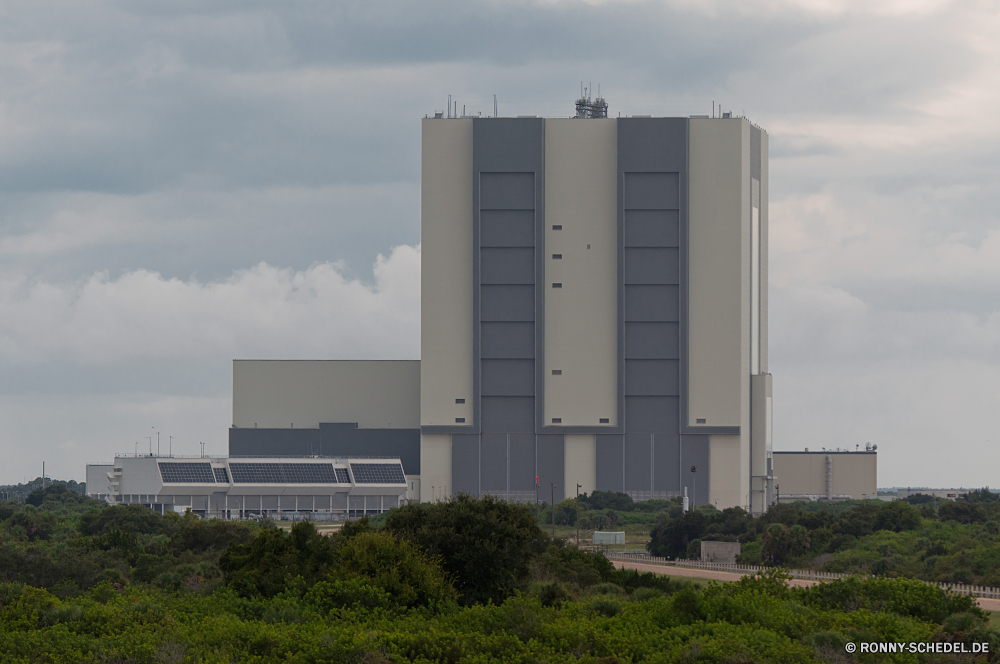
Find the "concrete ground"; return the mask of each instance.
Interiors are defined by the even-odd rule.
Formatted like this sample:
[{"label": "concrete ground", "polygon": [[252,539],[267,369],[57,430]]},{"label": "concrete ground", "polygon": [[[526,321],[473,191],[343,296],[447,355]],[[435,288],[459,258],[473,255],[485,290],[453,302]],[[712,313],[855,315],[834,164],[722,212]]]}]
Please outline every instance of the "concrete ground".
[{"label": "concrete ground", "polygon": [[[686,568],[663,565],[647,564],[617,561],[611,561],[616,568],[634,569],[638,571],[681,577],[722,581],[738,581],[743,575],[739,573]],[[1000,599],[977,598],[977,603],[982,609],[990,611],[1000,611]],[[817,580],[793,579],[788,583],[795,587],[805,587],[814,585],[822,582]]]}]

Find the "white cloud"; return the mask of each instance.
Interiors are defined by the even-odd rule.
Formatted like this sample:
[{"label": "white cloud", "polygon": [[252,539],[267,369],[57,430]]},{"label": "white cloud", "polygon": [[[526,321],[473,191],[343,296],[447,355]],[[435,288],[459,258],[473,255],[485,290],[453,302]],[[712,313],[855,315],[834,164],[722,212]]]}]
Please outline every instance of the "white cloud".
[{"label": "white cloud", "polygon": [[360,357],[414,358],[419,356],[419,247],[399,246],[387,258],[380,255],[374,268],[375,286],[344,277],[342,265],[322,262],[302,271],[285,270],[262,263],[217,282],[203,283],[194,280],[166,279],[156,273],[138,269],[113,279],[100,272],[78,283],[66,285],[21,280],[0,282],[0,366],[62,363],[85,365],[122,364],[138,360],[193,362],[216,357],[277,357],[300,358]]}]

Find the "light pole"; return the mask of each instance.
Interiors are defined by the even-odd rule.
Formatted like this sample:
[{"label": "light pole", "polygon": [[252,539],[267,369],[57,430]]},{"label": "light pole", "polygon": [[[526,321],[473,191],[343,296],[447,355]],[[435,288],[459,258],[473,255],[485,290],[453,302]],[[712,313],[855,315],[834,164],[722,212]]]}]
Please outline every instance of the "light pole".
[{"label": "light pole", "polygon": [[551,485],[551,494],[552,526],[552,536],[554,540],[555,534],[555,520],[554,497],[554,489],[556,486],[553,482]]},{"label": "light pole", "polygon": [[696,472],[697,468],[694,464],[691,467],[691,472],[693,475],[693,487],[692,506],[692,510],[696,511],[697,504],[696,493]]},{"label": "light pole", "polygon": [[152,438],[153,437],[149,436],[144,437],[148,439],[150,442],[149,446],[150,456],[152,456],[152,451],[151,442]]},{"label": "light pole", "polygon": [[579,507],[579,490],[582,485],[578,484],[576,486],[576,519],[577,533],[576,531],[577,547],[579,548],[580,543],[579,528],[580,530]]},{"label": "light pole", "polygon": [[168,453],[172,458],[172,436],[169,436],[169,449]]},{"label": "light pole", "polygon": [[540,516],[539,493],[539,487],[540,489],[539,478],[537,474],[535,477],[536,501],[536,521],[540,523]]}]

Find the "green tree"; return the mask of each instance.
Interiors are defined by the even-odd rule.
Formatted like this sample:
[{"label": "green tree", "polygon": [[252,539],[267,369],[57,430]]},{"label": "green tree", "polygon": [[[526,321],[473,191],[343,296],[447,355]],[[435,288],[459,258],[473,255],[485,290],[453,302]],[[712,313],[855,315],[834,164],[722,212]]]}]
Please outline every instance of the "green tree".
[{"label": "green tree", "polygon": [[511,503],[489,496],[478,498],[460,494],[450,501],[431,504],[409,504],[390,513],[384,527],[394,535],[412,540],[430,555],[440,557],[445,571],[453,578],[464,604],[493,602],[500,603],[528,581],[530,560],[542,535],[529,506]]},{"label": "green tree", "polygon": [[700,539],[708,523],[708,518],[701,511],[689,511],[678,519],[671,519],[665,513],[658,516],[650,533],[650,540],[646,548],[652,555],[670,558],[678,558],[686,555],[689,544],[696,539]]},{"label": "green tree", "polygon": [[770,565],[779,566],[784,564],[790,559],[804,555],[808,551],[810,543],[807,530],[802,525],[794,525],[788,528],[782,524],[771,524],[764,533],[762,555],[763,560]]},{"label": "green tree", "polygon": [[219,561],[219,566],[226,576],[226,584],[244,596],[255,596],[272,597],[284,591],[291,579],[301,576],[308,586],[325,577],[335,568],[336,560],[333,542],[327,537],[318,533],[309,521],[295,523],[290,534],[281,529],[273,528],[263,530],[245,544],[231,542]]},{"label": "green tree", "polygon": [[914,530],[921,525],[921,517],[919,509],[910,503],[902,501],[894,501],[884,505],[875,516],[874,526],[875,530],[887,530],[895,532]]},{"label": "green tree", "polygon": [[457,594],[437,562],[419,550],[415,543],[405,540],[397,540],[388,533],[378,532],[365,532],[340,543],[336,550],[338,565],[337,574],[341,579],[363,578],[371,585],[386,592],[395,604],[405,607],[422,606],[434,606],[457,598]]}]

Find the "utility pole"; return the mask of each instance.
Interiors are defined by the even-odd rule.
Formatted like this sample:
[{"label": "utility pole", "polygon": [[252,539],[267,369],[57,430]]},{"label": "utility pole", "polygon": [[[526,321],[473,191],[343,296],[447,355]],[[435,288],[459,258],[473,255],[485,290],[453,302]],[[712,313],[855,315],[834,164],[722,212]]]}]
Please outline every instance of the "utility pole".
[{"label": "utility pole", "polygon": [[158,431],[156,432],[157,442],[157,457],[161,456],[160,455],[160,432]]},{"label": "utility pole", "polygon": [[150,441],[149,446],[149,451],[151,457],[152,455],[152,448],[151,443],[152,437],[150,436],[146,436],[145,438]]},{"label": "utility pole", "polygon": [[553,482],[551,485],[551,501],[552,519],[552,536],[554,540],[555,534],[555,524],[554,493],[554,489],[556,486]]},{"label": "utility pole", "polygon": [[169,450],[168,454],[172,457],[172,436],[169,436]]},{"label": "utility pole", "polygon": [[579,491],[582,485],[578,484],[576,486],[576,520],[577,531],[576,533],[577,545],[578,549],[580,545],[580,537],[579,533],[580,527],[580,514],[579,495]]},{"label": "utility pole", "polygon": [[540,489],[539,478],[537,474],[535,477],[536,501],[536,522],[540,522],[540,517],[539,494],[539,487]]},{"label": "utility pole", "polygon": [[693,480],[692,511],[696,511],[697,506],[696,489],[696,479],[697,477],[696,472],[697,468],[694,464],[691,467],[691,472],[693,475]]}]

